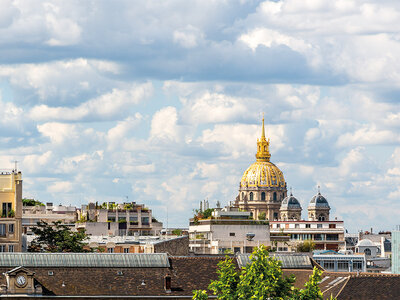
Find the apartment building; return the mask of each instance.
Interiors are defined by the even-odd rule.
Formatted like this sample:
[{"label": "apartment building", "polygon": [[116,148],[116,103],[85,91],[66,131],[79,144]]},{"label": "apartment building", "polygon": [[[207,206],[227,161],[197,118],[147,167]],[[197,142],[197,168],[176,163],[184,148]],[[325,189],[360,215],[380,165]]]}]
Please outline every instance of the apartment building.
[{"label": "apartment building", "polygon": [[95,236],[108,235],[113,236],[134,235],[136,234],[141,236],[150,235],[160,235],[163,225],[154,218],[152,214],[152,210],[148,208],[143,204],[130,203],[116,204],[113,202],[107,202],[100,205],[93,203],[83,206],[78,212],[78,221],[75,226],[77,230],[81,229],[85,229],[87,234]]},{"label": "apartment building", "polygon": [[345,249],[345,241],[344,236],[345,230],[343,221],[302,221],[270,221],[270,228],[271,242],[278,246],[278,251],[295,251],[298,244],[302,242],[310,240],[313,241],[317,250],[332,250],[337,251],[341,249]]},{"label": "apartment building", "polygon": [[22,227],[21,223],[22,217],[22,173],[15,170],[11,171],[6,171],[0,172],[0,206],[1,210],[0,221],[0,252],[21,252],[22,242]]}]

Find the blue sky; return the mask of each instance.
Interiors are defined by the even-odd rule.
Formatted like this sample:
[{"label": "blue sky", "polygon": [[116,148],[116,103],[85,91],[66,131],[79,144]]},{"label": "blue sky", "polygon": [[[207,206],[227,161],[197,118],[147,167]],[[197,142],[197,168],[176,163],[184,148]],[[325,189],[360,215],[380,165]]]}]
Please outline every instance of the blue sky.
[{"label": "blue sky", "polygon": [[332,208],[332,215],[344,220],[347,228],[354,232],[360,229],[391,230],[397,224],[400,213],[400,133],[400,4],[396,1],[317,0],[297,1],[87,1],[0,1],[0,167],[9,170],[17,159],[24,176],[24,196],[55,203],[79,205],[92,201],[136,201],[152,208],[156,217],[166,223],[167,206],[170,226],[186,226],[194,208],[206,197],[213,205],[217,200],[225,204],[235,199],[242,172],[255,160],[256,140],[260,133],[261,112],[265,112],[267,134],[271,141],[271,159],[283,171],[287,182],[302,205],[305,218],[307,204],[320,185]]}]

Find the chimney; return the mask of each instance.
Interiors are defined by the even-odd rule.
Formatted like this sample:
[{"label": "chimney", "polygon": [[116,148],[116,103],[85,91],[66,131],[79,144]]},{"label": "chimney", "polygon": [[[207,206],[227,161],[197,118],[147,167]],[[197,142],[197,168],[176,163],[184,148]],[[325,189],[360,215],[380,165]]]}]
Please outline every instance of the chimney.
[{"label": "chimney", "polygon": [[171,277],[168,273],[164,278],[164,288],[166,292],[167,293],[171,293]]}]

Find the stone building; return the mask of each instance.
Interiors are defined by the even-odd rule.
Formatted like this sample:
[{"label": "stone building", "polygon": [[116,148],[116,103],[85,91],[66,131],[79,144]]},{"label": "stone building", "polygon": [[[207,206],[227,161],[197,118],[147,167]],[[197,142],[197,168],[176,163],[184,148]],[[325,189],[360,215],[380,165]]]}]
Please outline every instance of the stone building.
[{"label": "stone building", "polygon": [[0,252],[20,252],[22,245],[22,227],[21,223],[22,215],[22,173],[15,170],[10,171],[12,172],[0,172],[0,206],[1,210],[0,223]]},{"label": "stone building", "polygon": [[148,208],[143,204],[130,203],[116,204],[112,202],[100,204],[91,203],[82,206],[81,210],[78,211],[78,221],[76,224],[76,230],[85,229],[87,234],[95,236],[108,235],[112,236],[135,235],[159,235],[162,229],[162,223],[157,221],[152,214],[152,210]]}]

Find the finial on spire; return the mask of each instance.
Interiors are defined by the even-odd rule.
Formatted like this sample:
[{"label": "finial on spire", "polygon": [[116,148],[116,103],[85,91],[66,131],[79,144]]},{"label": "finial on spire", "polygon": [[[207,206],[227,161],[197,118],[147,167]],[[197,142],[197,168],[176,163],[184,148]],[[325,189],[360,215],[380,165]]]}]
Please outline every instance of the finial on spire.
[{"label": "finial on spire", "polygon": [[262,124],[262,133],[261,138],[263,139],[264,138],[265,140],[265,135],[264,120],[264,113],[263,111]]},{"label": "finial on spire", "polygon": [[293,196],[292,191],[292,187],[290,187],[290,196]]},{"label": "finial on spire", "polygon": [[318,185],[318,194],[320,194],[320,185]]}]

